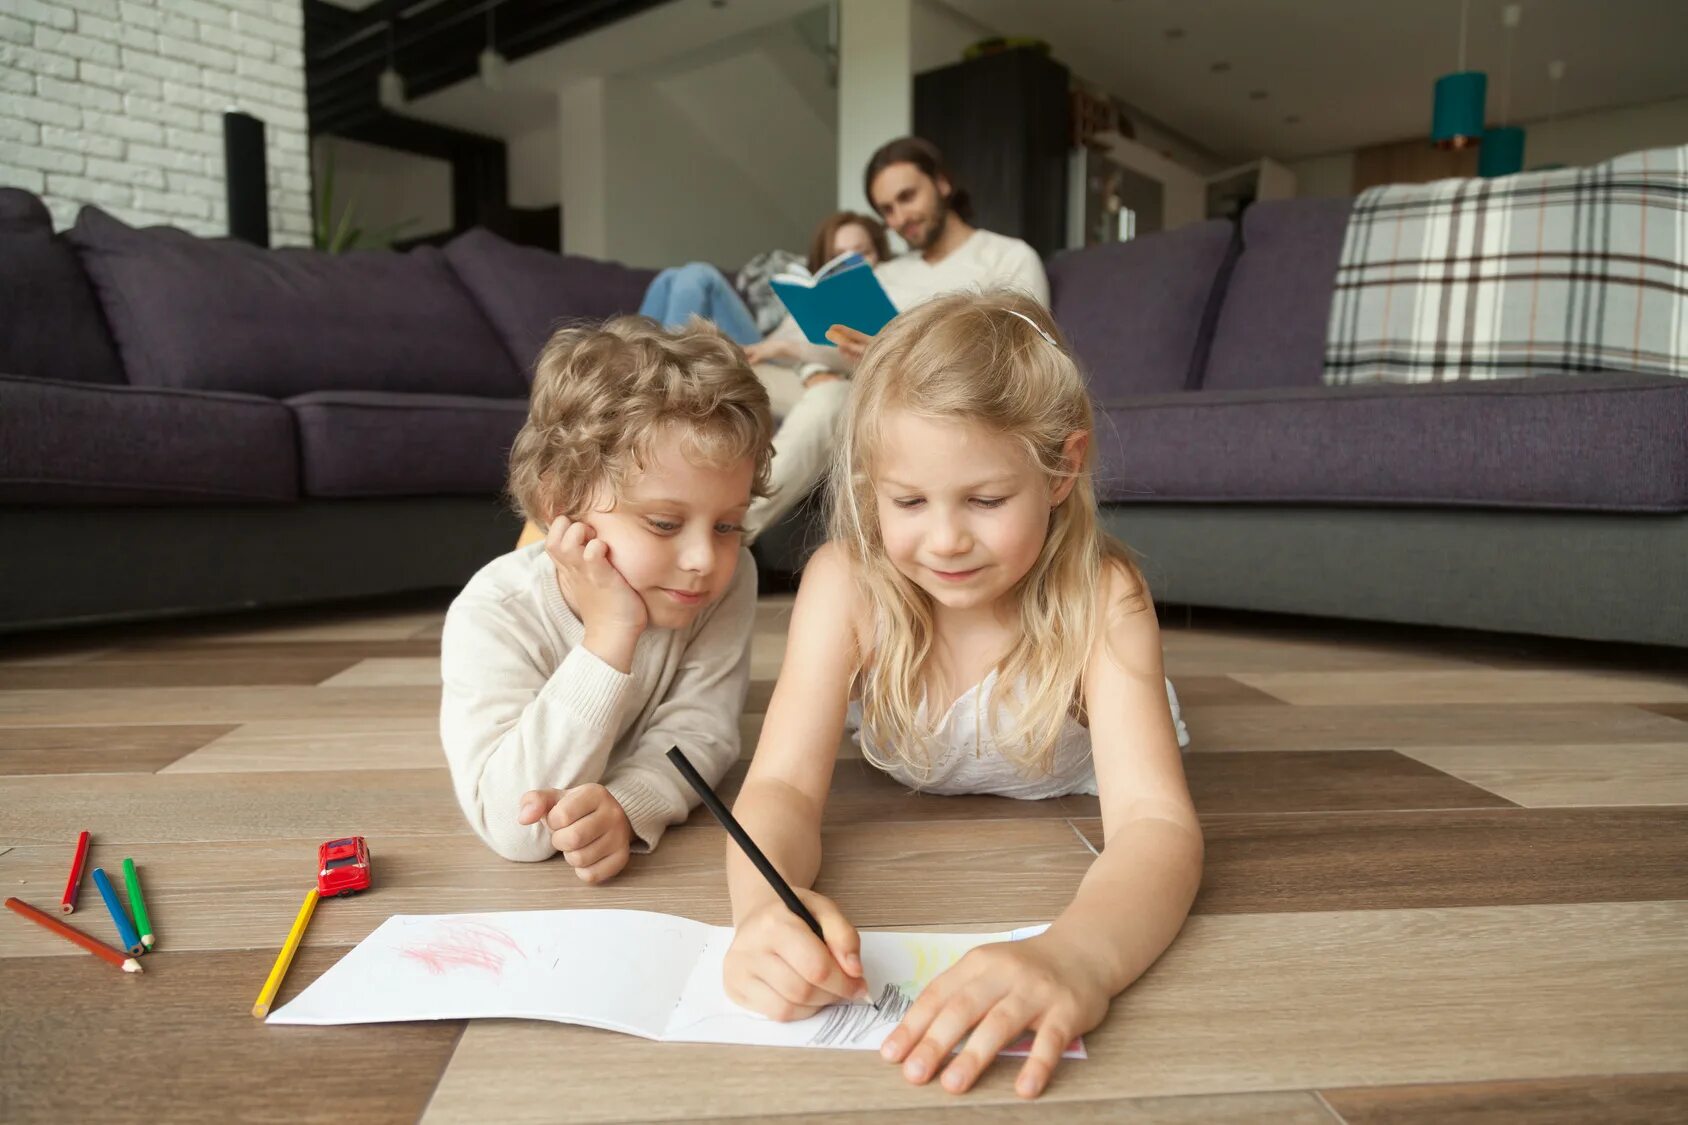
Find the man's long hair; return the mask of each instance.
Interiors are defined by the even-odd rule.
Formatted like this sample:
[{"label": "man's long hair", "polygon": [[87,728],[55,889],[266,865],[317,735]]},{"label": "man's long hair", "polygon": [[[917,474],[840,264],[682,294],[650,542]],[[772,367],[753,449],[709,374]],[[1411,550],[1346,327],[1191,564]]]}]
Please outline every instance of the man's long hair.
[{"label": "man's long hair", "polygon": [[899,163],[911,163],[935,182],[941,177],[949,182],[951,193],[946,206],[965,222],[972,222],[973,212],[970,194],[957,183],[953,174],[948,170],[941,151],[930,142],[915,136],[905,136],[888,142],[875,151],[868,163],[864,177],[864,193],[871,209],[878,210],[872,196],[871,185],[878,174],[886,168]]}]

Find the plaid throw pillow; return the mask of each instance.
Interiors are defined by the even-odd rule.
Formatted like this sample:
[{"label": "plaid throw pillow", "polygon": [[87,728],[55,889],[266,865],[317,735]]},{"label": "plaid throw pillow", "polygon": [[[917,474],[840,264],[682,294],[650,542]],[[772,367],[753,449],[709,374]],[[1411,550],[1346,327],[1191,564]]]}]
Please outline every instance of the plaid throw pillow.
[{"label": "plaid throw pillow", "polygon": [[1627,155],[1589,168],[1368,189],[1355,200],[1337,273],[1327,337],[1324,377],[1328,385],[1508,378],[1542,373],[1616,371],[1688,376],[1688,145]]}]

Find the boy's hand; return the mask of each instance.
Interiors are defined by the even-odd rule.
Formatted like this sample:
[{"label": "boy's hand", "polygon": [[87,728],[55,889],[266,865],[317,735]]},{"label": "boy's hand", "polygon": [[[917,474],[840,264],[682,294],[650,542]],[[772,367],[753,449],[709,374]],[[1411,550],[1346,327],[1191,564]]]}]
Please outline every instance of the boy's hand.
[{"label": "boy's hand", "polygon": [[964,1093],[1005,1047],[1012,1045],[1026,1030],[1035,1031],[1035,1041],[1014,1085],[1017,1094],[1028,1099],[1041,1093],[1070,1042],[1102,1022],[1112,997],[1086,969],[1083,954],[1062,946],[1051,932],[1023,940],[978,946],[927,986],[881,1047],[882,1058],[901,1063],[905,1079],[918,1085],[927,1082],[964,1038],[965,1046],[943,1069],[941,1084],[950,1093]]},{"label": "boy's hand", "polygon": [[859,955],[860,941],[857,933],[830,899],[803,888],[795,892],[820,923],[827,940],[823,943],[778,897],[751,911],[737,926],[724,963],[724,987],[729,998],[743,1007],[783,1022],[807,1017],[829,1005],[869,998]]},{"label": "boy's hand", "polygon": [[632,829],[624,809],[605,787],[599,784],[587,784],[564,790],[551,789],[530,791],[519,802],[518,822],[525,825],[543,820],[551,832],[552,845],[574,869],[579,879],[591,885],[604,882],[619,873],[629,861]]},{"label": "boy's hand", "polygon": [[630,672],[634,644],[648,624],[648,612],[643,601],[612,564],[607,546],[588,524],[558,516],[552,520],[545,538],[545,550],[552,560],[562,596],[586,627],[585,647],[622,673]]},{"label": "boy's hand", "polygon": [[833,325],[826,333],[827,339],[839,348],[840,352],[853,363],[859,361],[874,338],[844,325]]}]

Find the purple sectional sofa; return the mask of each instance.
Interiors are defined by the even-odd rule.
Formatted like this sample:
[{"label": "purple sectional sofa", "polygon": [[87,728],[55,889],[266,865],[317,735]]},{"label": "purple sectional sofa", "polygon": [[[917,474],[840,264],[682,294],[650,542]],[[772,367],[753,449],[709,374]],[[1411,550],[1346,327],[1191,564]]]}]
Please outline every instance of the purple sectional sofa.
[{"label": "purple sectional sofa", "polygon": [[501,500],[507,448],[525,416],[528,368],[554,322],[636,310],[650,273],[513,246],[484,231],[468,232],[443,249],[333,256],[302,250],[270,251],[164,228],[136,230],[87,207],[71,230],[55,235],[42,202],[22,190],[0,189],[0,603],[0,629],[270,605],[459,585],[490,557],[509,548],[520,526]]},{"label": "purple sectional sofa", "polygon": [[1109,528],[1140,552],[1160,601],[1688,646],[1688,380],[1621,372],[1421,385],[1325,386],[1322,381],[1326,324],[1350,200],[1298,200],[1255,204],[1239,227],[1215,221],[1122,244],[1061,255],[1049,265],[1054,311],[1088,372],[1099,406],[1100,489]]},{"label": "purple sectional sofa", "polygon": [[[178,613],[454,586],[512,542],[518,526],[500,499],[506,450],[525,413],[526,373],[552,325],[636,310],[651,272],[515,246],[476,230],[438,250],[333,257],[129,228],[92,208],[58,236],[33,195],[0,192],[0,631],[71,621]],[[1054,311],[1090,378],[1099,407],[1100,489],[1108,528],[1138,550],[1159,601],[1688,646],[1688,381],[1619,372],[1421,386],[1323,386],[1324,333],[1348,200],[1258,203],[1238,229],[1219,221],[1059,256],[1049,265]],[[816,537],[811,503],[756,543],[763,572],[796,570]]]}]

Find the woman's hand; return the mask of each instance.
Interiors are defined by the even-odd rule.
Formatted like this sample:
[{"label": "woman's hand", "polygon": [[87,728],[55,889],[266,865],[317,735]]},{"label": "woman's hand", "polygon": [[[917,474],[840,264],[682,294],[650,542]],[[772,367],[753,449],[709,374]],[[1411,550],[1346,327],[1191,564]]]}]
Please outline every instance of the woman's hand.
[{"label": "woman's hand", "polygon": [[799,349],[796,341],[781,337],[771,337],[748,346],[744,349],[747,361],[752,365],[769,362],[795,362],[799,357]]},{"label": "woman's hand", "polygon": [[1048,932],[1026,940],[988,944],[974,949],[928,985],[881,1047],[882,1058],[901,1063],[905,1079],[922,1085],[936,1073],[953,1048],[965,1039],[964,1048],[943,1068],[941,1084],[950,1093],[965,1093],[1000,1052],[1030,1030],[1036,1032],[1030,1056],[1021,1068],[1014,1087],[1017,1094],[1028,1099],[1042,1092],[1069,1043],[1101,1022],[1112,998],[1096,976],[1086,971],[1084,956]]},{"label": "woman's hand", "polygon": [[823,942],[780,900],[774,897],[749,912],[737,926],[724,962],[724,986],[728,997],[741,1006],[782,1022],[805,1018],[832,1004],[866,1000],[868,995],[859,954],[860,937],[831,900],[805,888],[795,892],[821,925],[827,939]]},{"label": "woman's hand", "polygon": [[859,362],[873,338],[856,330],[843,325],[833,325],[826,333],[827,339],[838,347],[843,356],[852,363]]}]

